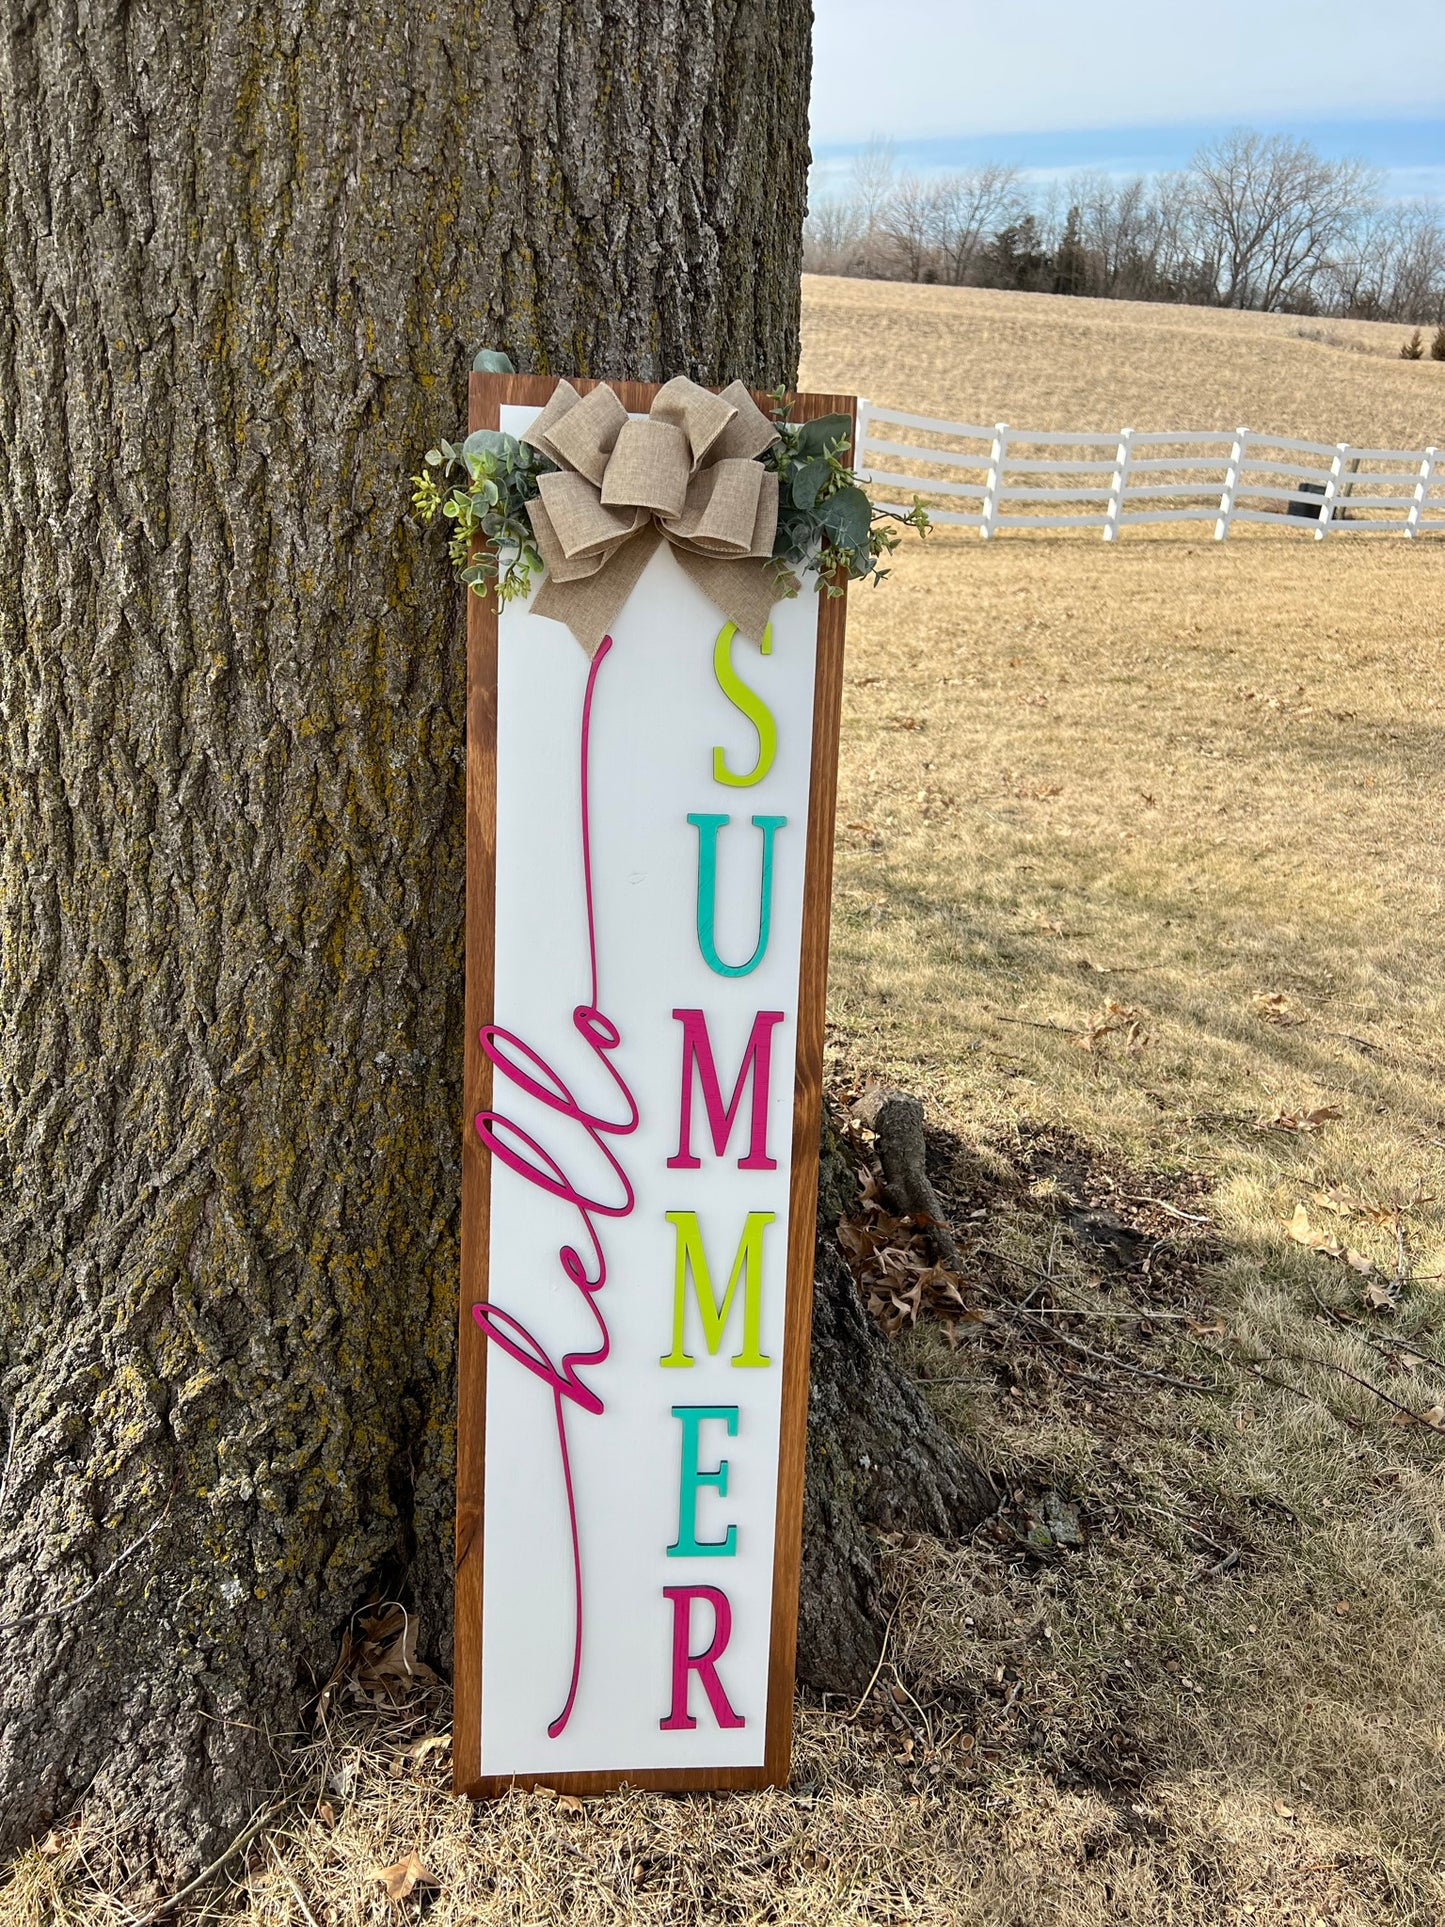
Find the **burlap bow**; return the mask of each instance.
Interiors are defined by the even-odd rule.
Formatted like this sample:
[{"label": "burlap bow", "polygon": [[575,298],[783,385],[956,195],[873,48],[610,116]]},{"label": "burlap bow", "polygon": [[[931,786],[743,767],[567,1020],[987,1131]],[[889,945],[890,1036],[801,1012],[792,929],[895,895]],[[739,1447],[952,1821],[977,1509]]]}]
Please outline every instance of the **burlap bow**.
[{"label": "burlap bow", "polygon": [[661,387],[646,418],[632,419],[614,389],[601,384],[584,398],[562,380],[524,440],[560,465],[539,478],[540,496],[528,505],[532,528],[547,575],[533,602],[533,610],[564,622],[591,657],[600,645],[661,541],[668,540],[687,575],[749,638],[760,642],[778,591],[765,564],[772,554],[778,511],[778,477],[757,459],[779,436],[739,381],[718,395],[681,376]]}]

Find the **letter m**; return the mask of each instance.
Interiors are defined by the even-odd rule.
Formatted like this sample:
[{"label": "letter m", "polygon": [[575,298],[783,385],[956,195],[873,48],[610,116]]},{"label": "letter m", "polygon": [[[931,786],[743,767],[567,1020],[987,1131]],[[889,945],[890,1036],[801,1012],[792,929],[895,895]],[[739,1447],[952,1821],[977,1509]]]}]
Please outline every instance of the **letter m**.
[{"label": "letter m", "polygon": [[731,1363],[738,1367],[767,1367],[772,1361],[760,1352],[760,1339],[763,1231],[777,1216],[769,1212],[752,1212],[747,1215],[726,1292],[719,1305],[695,1211],[669,1211],[665,1215],[677,1232],[672,1350],[659,1361],[666,1367],[691,1367],[696,1361],[685,1349],[687,1283],[691,1276],[707,1351],[716,1357],[741,1283],[743,1292],[743,1344]]},{"label": "letter m", "polygon": [[668,1168],[695,1169],[701,1161],[691,1150],[692,1105],[695,1075],[701,1089],[715,1153],[723,1156],[740,1109],[746,1080],[752,1076],[749,1153],[737,1161],[741,1170],[775,1170],[778,1162],[767,1155],[767,1118],[773,1027],[784,1019],[782,1011],[757,1012],[730,1101],[724,1106],[720,1081],[704,1014],[701,1010],[675,1009],[672,1014],[683,1026],[683,1039],[679,1149],[668,1161]]}]

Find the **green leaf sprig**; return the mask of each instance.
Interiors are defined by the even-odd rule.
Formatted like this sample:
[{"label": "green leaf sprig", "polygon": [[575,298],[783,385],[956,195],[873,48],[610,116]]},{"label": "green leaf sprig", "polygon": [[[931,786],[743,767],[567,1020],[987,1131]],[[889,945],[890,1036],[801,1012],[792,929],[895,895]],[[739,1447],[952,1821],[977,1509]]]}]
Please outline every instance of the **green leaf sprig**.
[{"label": "green leaf sprig", "polygon": [[871,580],[877,585],[891,572],[879,564],[899,546],[901,526],[914,527],[922,537],[929,533],[932,522],[917,495],[906,514],[874,506],[843,456],[853,436],[849,417],[840,413],[794,424],[786,388],[773,392],[773,417],[780,439],[762,456],[763,464],[777,472],[780,486],[779,514],[772,563],[781,593],[797,593],[797,577],[809,570],[815,572],[818,591],[834,596],[842,594],[847,580]]},{"label": "green leaf sprig", "polygon": [[[439,514],[453,525],[447,551],[463,583],[480,594],[493,587],[500,603],[528,593],[533,575],[543,568],[525,506],[538,495],[537,477],[557,466],[544,454],[504,432],[484,429],[471,432],[458,447],[446,441],[426,452],[424,470],[413,477],[412,505],[425,524],[431,524]],[[463,479],[444,487],[458,472]]]}]

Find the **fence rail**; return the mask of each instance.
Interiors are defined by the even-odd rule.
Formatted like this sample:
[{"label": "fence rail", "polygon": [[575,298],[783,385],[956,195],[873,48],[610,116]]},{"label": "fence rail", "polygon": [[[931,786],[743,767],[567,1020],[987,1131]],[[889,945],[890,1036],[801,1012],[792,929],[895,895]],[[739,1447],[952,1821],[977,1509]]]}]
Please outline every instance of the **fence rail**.
[{"label": "fence rail", "polygon": [[[1002,423],[986,426],[922,417],[859,400],[855,465],[880,506],[903,509],[914,495],[944,505],[930,510],[934,522],[976,529],[986,539],[1013,528],[1097,529],[1110,542],[1129,526],[1212,521],[1215,539],[1224,540],[1236,522],[1295,527],[1320,539],[1332,534],[1445,535],[1445,453],[1433,446],[1412,451],[1311,442],[1241,427],[1225,431],[1027,431]],[[1046,455],[1017,453],[1025,448],[1069,451]]]}]

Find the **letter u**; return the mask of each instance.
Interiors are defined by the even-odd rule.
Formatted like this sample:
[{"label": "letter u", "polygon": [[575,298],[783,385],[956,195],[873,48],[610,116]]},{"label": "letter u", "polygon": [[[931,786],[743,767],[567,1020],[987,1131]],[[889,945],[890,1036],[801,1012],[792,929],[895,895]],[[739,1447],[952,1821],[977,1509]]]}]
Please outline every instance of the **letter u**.
[{"label": "letter u", "polygon": [[698,829],[699,843],[697,911],[697,938],[704,959],[714,972],[734,979],[748,975],[760,965],[766,952],[770,933],[774,838],[787,821],[786,817],[754,816],[750,821],[763,832],[759,921],[757,943],[750,960],[740,965],[727,965],[718,956],[715,933],[718,832],[732,820],[726,815],[689,814],[687,821]]}]

